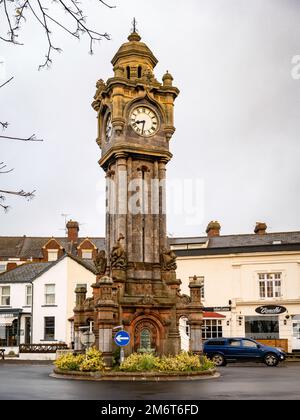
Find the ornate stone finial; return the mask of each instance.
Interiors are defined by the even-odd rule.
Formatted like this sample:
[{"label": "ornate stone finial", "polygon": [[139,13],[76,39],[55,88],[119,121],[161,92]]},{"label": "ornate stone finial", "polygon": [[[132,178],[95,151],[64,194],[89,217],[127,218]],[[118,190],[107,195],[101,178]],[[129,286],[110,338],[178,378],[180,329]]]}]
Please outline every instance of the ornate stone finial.
[{"label": "ornate stone finial", "polygon": [[172,83],[174,79],[173,78],[171,74],[167,71],[164,75],[162,79],[163,81],[163,85],[166,86],[172,86]]},{"label": "ornate stone finial", "polygon": [[107,264],[107,260],[106,255],[104,250],[100,250],[96,256],[95,260],[94,258],[94,263],[96,270],[96,274],[99,275],[104,275],[106,271]]},{"label": "ornate stone finial", "polygon": [[111,268],[116,269],[126,269],[127,265],[127,256],[125,251],[122,245],[121,244],[121,240],[125,237],[121,234],[117,242],[113,247],[110,256]]},{"label": "ornate stone finial", "polygon": [[140,35],[138,34],[137,27],[137,22],[135,16],[132,23],[133,25],[132,30],[129,36],[128,35],[128,39],[130,42],[134,41],[139,42],[141,39]]},{"label": "ornate stone finial", "polygon": [[165,248],[162,249],[161,258],[161,265],[163,270],[169,271],[176,270],[177,268],[176,260],[177,258],[176,254],[171,250],[169,251]]}]

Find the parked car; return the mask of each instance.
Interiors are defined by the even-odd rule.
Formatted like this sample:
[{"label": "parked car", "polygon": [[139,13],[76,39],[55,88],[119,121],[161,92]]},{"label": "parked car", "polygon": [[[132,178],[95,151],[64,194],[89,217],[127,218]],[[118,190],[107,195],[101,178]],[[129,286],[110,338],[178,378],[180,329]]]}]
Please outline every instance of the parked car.
[{"label": "parked car", "polygon": [[259,343],[252,339],[246,338],[213,338],[205,341],[203,350],[205,355],[210,358],[214,362],[216,366],[224,366],[231,361],[259,361],[263,362],[268,366],[276,366],[279,362],[284,360],[286,356],[284,351],[282,349],[268,346]]}]

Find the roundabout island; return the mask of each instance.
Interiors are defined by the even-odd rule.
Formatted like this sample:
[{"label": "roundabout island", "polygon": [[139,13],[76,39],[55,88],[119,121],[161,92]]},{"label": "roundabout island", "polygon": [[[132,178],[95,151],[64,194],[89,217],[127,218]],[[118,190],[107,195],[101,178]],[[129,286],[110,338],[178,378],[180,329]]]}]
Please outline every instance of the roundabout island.
[{"label": "roundabout island", "polygon": [[200,356],[185,352],[182,352],[176,356],[168,356],[158,357],[151,353],[143,353],[145,354],[133,353],[120,364],[116,364],[111,368],[106,366],[103,360],[102,353],[94,348],[90,348],[85,354],[75,354],[69,353],[61,356],[54,362],[55,367],[50,376],[59,379],[68,379],[92,381],[147,381],[151,382],[174,381],[188,381],[218,378],[220,375],[211,361],[204,356]]}]

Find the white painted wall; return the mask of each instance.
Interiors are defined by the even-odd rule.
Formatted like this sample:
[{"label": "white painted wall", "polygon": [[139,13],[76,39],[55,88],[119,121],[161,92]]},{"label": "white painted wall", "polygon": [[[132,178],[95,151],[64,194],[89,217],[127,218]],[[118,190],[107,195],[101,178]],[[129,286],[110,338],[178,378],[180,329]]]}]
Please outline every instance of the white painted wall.
[{"label": "white painted wall", "polygon": [[[71,323],[67,320],[73,316],[73,311],[75,304],[75,292],[76,284],[86,283],[90,296],[92,291],[90,287],[96,280],[96,276],[86,268],[69,257],[66,257],[60,261],[34,281],[33,292],[33,343],[49,343],[44,341],[44,317],[55,317],[55,341],[61,341],[70,345],[71,341]],[[45,284],[55,284],[55,305],[45,306]]]},{"label": "white painted wall", "polygon": [[[66,310],[67,304],[66,300],[67,292],[67,258],[64,258],[43,274],[33,281],[33,306],[32,329],[32,343],[46,343],[44,340],[44,317],[55,317],[55,340],[66,342]],[[51,306],[45,306],[45,284],[55,284],[55,304]]]},{"label": "white painted wall", "polygon": [[[274,304],[285,306],[288,310],[288,315],[295,315],[300,314],[300,252],[284,252],[279,253],[232,254],[224,256],[216,256],[178,257],[177,277],[182,280],[181,292],[189,295],[189,277],[196,275],[205,277],[205,298],[202,303],[205,307],[228,306],[230,299],[232,303],[232,312],[222,314],[227,317],[223,322],[223,336],[245,336],[244,316],[259,315],[254,311],[259,305]],[[282,294],[281,298],[261,299],[259,294],[258,272],[282,272]],[[280,338],[287,338],[289,342],[289,352],[292,348],[292,319],[285,320],[286,313],[279,316]],[[242,325],[239,325],[239,316],[243,316]]]}]

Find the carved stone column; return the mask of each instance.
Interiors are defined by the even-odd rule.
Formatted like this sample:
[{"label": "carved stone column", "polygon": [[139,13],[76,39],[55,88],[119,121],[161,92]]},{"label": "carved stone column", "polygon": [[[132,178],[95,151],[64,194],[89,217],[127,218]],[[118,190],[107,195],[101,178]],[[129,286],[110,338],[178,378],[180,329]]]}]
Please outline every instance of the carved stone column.
[{"label": "carved stone column", "polygon": [[100,279],[99,283],[100,291],[100,296],[95,304],[95,308],[97,311],[98,339],[98,348],[103,354],[104,361],[110,366],[112,362],[113,344],[112,332],[116,322],[118,321],[117,317],[118,311],[118,306],[114,299],[113,288],[113,281],[109,276],[105,276]]},{"label": "carved stone column", "polygon": [[76,305],[74,309],[74,349],[76,350],[80,350],[83,348],[82,344],[80,340],[80,333],[79,326],[81,326],[84,322],[84,316],[85,312],[84,307],[84,303],[86,299],[87,290],[86,287],[76,287],[75,291],[76,297]]},{"label": "carved stone column", "polygon": [[160,249],[167,248],[167,240],[166,217],[166,169],[167,159],[161,159],[158,166],[159,172],[159,179],[160,183],[159,192],[159,233]]},{"label": "carved stone column", "polygon": [[191,302],[189,306],[190,314],[189,318],[190,332],[190,351],[191,351],[197,354],[202,354],[203,349],[202,342],[202,331],[203,315],[202,310],[203,306],[201,302],[201,289],[203,286],[203,278],[201,277],[194,276],[190,281],[189,287],[190,289]]}]

